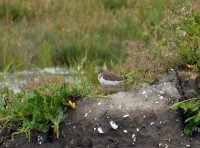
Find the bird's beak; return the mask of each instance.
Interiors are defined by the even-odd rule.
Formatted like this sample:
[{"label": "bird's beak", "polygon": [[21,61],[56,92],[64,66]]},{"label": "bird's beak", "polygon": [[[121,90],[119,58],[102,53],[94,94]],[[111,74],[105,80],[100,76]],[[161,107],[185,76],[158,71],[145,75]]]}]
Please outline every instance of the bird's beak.
[{"label": "bird's beak", "polygon": [[70,99],[68,102],[69,102],[71,108],[75,110],[76,109],[76,105],[74,101],[73,103]]}]

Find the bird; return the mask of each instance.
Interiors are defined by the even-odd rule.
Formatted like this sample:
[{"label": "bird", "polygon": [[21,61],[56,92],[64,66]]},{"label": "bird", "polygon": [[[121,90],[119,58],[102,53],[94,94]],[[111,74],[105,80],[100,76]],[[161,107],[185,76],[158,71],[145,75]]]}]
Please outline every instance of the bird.
[{"label": "bird", "polygon": [[99,70],[98,75],[98,79],[100,83],[104,86],[117,86],[119,85],[126,80],[126,79],[115,74],[107,71],[101,70]]}]

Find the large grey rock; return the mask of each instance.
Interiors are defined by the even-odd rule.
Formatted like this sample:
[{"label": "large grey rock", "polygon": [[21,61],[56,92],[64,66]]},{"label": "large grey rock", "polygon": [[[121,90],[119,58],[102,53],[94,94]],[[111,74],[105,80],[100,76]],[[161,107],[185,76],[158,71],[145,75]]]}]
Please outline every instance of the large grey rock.
[{"label": "large grey rock", "polygon": [[175,86],[176,82],[176,77],[173,71],[170,71],[169,74],[162,75],[156,85],[144,85],[138,92],[119,92],[110,99],[83,99],[78,102],[77,109],[65,122],[66,126],[63,130],[67,133],[66,138],[68,142],[65,146],[71,147],[75,147],[79,146],[84,147],[120,147],[118,148],[127,147],[142,147],[140,148],[149,147],[188,147],[194,145],[198,146],[198,142],[193,141],[189,138],[184,136],[182,132],[183,128],[180,119],[180,115],[175,111],[170,109],[169,106],[173,103],[178,101],[180,96]]}]

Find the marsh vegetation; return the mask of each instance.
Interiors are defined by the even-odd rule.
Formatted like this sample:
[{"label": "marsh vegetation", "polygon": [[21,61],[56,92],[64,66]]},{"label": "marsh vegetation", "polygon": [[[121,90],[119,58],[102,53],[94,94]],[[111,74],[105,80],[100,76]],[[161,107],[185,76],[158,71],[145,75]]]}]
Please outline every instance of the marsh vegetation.
[{"label": "marsh vegetation", "polygon": [[[30,130],[37,129],[45,132],[52,128],[58,138],[58,132],[59,124],[64,117],[68,104],[66,97],[79,95],[83,97],[95,95],[97,91],[87,91],[95,88],[90,84],[97,84],[97,78],[93,76],[95,73],[95,67],[102,67],[127,76],[128,80],[125,89],[141,82],[152,82],[156,79],[158,75],[175,66],[181,63],[188,63],[194,65],[193,70],[197,71],[200,66],[200,13],[197,7],[197,1],[181,0],[172,1],[164,0],[160,1],[156,0],[118,0],[114,1],[106,0],[90,0],[84,1],[80,0],[76,1],[72,0],[49,0],[45,1],[37,0],[32,1],[22,0],[2,0],[0,3],[0,64],[0,71],[7,73],[23,70],[30,68],[30,64],[41,68],[58,66],[68,68],[73,67],[77,72],[72,76],[80,79],[73,82],[67,82],[55,77],[41,76],[43,77],[41,85],[31,82],[26,85],[21,93],[15,94],[6,87],[1,89],[0,106],[0,133],[1,135],[6,127],[15,133],[25,132],[30,139]],[[44,112],[44,114],[39,114],[39,112]],[[0,137],[0,142],[4,139]]]}]

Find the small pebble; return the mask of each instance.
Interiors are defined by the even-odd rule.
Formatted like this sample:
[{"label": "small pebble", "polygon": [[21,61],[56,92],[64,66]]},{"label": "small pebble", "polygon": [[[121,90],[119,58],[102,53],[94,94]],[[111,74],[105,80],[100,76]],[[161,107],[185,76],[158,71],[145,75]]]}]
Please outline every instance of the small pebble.
[{"label": "small pebble", "polygon": [[101,102],[99,102],[98,105],[101,105]]},{"label": "small pebble", "polygon": [[153,125],[155,123],[153,122],[149,124]]},{"label": "small pebble", "polygon": [[125,130],[124,129],[124,133],[127,133],[129,131]]},{"label": "small pebble", "polygon": [[136,128],[136,131],[139,131],[139,128]]}]

